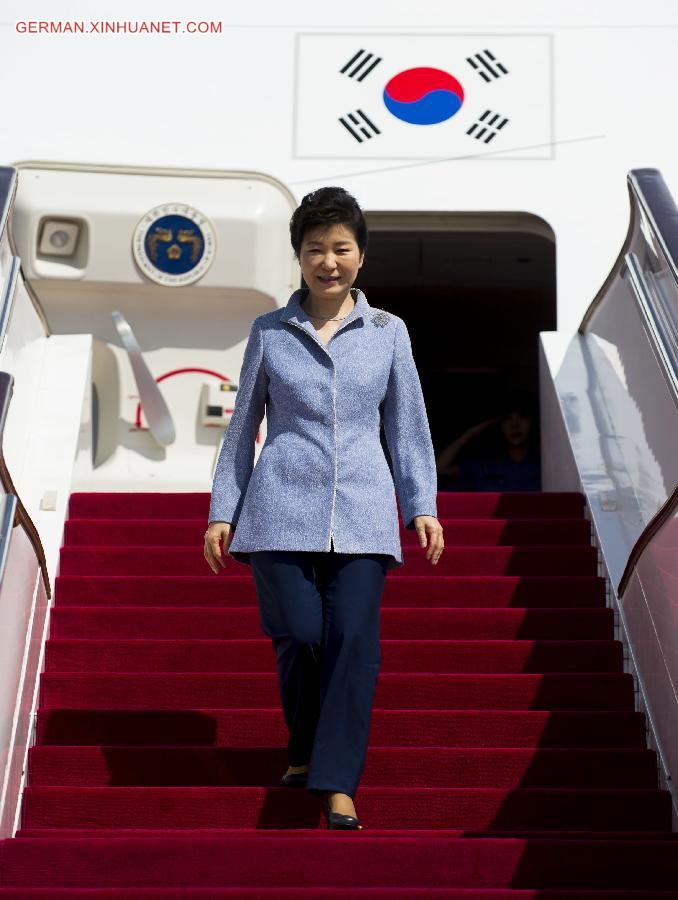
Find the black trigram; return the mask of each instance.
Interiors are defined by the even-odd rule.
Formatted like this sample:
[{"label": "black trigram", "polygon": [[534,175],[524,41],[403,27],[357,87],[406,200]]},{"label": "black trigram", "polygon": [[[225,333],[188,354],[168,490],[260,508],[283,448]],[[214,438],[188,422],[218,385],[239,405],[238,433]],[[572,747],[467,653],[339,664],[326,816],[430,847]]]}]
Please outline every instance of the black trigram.
[{"label": "black trigram", "polygon": [[492,114],[490,110],[486,110],[479,118],[466,132],[467,135],[471,135],[476,139],[481,140],[486,133],[487,135],[484,139],[484,143],[488,144],[505,125],[510,119],[503,117],[499,114]]},{"label": "black trigram", "polygon": [[500,74],[508,74],[508,70],[498,61],[490,51],[487,49],[478,53],[471,57],[466,57],[467,61],[487,83],[502,76]]},{"label": "black trigram", "polygon": [[382,58],[375,56],[361,48],[340,70],[340,74],[347,74],[348,77],[353,78],[357,76],[356,80],[360,82],[378,65]]},{"label": "black trigram", "polygon": [[369,139],[375,135],[381,133],[377,126],[374,124],[362,110],[357,109],[355,113],[349,113],[345,116],[339,117],[339,121],[358,142],[363,142],[363,137]]}]

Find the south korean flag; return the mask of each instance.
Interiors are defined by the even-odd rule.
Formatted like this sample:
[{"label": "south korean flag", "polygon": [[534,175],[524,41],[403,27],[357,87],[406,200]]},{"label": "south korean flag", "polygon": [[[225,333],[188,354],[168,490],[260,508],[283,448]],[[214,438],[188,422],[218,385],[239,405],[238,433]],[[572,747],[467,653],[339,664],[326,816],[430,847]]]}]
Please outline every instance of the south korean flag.
[{"label": "south korean flag", "polygon": [[298,34],[294,156],[301,158],[417,159],[459,157],[531,159],[553,159],[552,58],[550,35],[462,35]]}]

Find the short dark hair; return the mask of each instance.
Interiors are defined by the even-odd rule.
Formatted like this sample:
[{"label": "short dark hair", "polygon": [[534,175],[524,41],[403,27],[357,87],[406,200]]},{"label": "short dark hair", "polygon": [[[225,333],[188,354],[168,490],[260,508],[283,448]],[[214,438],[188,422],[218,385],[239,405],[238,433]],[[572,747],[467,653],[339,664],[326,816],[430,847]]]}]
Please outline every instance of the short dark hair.
[{"label": "short dark hair", "polygon": [[521,388],[506,388],[501,395],[500,404],[502,418],[507,418],[513,411],[518,412],[520,416],[535,420],[538,418],[539,410],[539,402],[533,391]]},{"label": "short dark hair", "polygon": [[329,186],[320,188],[305,195],[300,204],[294,212],[290,221],[290,233],[292,246],[298,259],[302,242],[306,231],[317,226],[339,224],[346,225],[352,230],[361,253],[365,251],[368,241],[368,230],[364,215],[355,198],[342,187]]}]

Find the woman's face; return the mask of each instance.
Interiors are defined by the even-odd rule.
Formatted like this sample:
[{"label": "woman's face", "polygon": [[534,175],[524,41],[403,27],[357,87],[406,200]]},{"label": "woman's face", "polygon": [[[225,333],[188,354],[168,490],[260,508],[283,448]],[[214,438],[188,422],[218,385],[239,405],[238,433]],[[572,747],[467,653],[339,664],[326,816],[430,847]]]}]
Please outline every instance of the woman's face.
[{"label": "woman's face", "polygon": [[312,294],[321,299],[343,298],[347,294],[356,277],[364,259],[364,253],[360,253],[352,228],[342,224],[335,224],[328,226],[317,226],[305,231],[300,250],[299,260],[303,277]]}]

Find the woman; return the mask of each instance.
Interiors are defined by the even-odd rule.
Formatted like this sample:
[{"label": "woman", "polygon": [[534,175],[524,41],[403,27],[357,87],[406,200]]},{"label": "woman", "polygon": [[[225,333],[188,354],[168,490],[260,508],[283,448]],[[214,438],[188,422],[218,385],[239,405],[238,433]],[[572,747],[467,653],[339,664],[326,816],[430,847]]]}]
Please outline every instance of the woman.
[{"label": "woman", "polygon": [[[380,664],[379,613],[386,571],[403,564],[394,485],[405,528],[415,529],[431,563],[436,565],[444,548],[442,528],[436,517],[437,483],[434,454],[421,387],[404,320],[369,305],[363,292],[352,286],[364,259],[368,228],[356,200],[342,188],[326,187],[306,195],[290,220],[291,242],[307,287],[294,291],[285,307],[256,317],[248,340],[233,415],[222,444],[213,482],[204,556],[214,572],[226,564],[220,551],[251,566],[256,587],[262,628],[275,647],[282,707],[289,732],[288,751],[289,767],[280,784],[305,787],[322,797],[328,828],[361,829],[353,800],[365,762],[373,696]],[[254,468],[254,441],[265,411],[267,418],[267,438]],[[382,421],[393,468],[392,474],[379,438]]]}]

